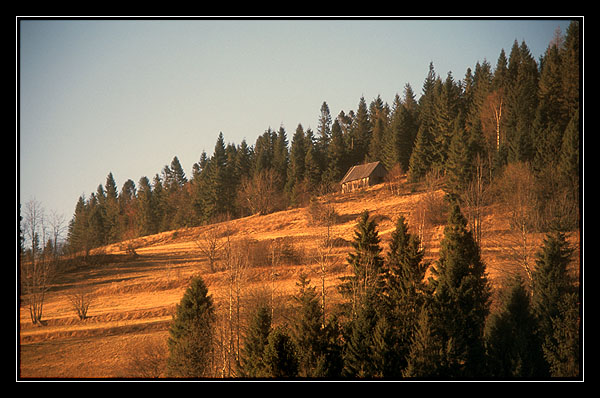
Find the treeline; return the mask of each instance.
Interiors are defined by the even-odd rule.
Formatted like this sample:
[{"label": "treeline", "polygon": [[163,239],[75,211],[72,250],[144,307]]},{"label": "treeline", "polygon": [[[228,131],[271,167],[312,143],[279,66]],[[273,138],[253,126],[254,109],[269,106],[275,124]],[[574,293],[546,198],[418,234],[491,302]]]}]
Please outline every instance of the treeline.
[{"label": "treeline", "polygon": [[486,184],[503,173],[508,164],[521,164],[534,176],[537,230],[576,228],[579,222],[579,158],[580,39],[578,21],[573,21],[564,36],[558,33],[538,62],[533,58],[526,44],[515,41],[508,56],[502,49],[494,69],[486,60],[467,70],[463,79],[457,81],[449,72],[445,78],[437,75],[431,63],[418,102],[410,85],[405,86],[402,98],[397,94],[391,106],[378,97],[368,104],[362,96],[355,111],[341,112],[333,119],[326,101],[321,105],[319,122],[315,132],[298,125],[290,140],[283,125],[276,131],[270,128],[257,138],[254,145],[226,143],[221,132],[210,157],[205,151],[193,166],[191,176],[186,175],[177,157],[150,181],[147,177],[140,178],[136,186],[133,180],[126,180],[119,193],[112,174],[88,197],[80,196],[69,226],[68,243],[71,250],[80,251],[126,239],[183,227],[195,226],[223,219],[268,212],[309,203],[311,196],[334,189],[350,166],[367,161],[382,161],[388,170],[407,173],[411,181],[420,181],[430,173],[445,176],[447,194],[461,200],[475,178]]},{"label": "treeline", "polygon": [[457,204],[449,216],[437,261],[432,264],[424,262],[419,238],[409,232],[408,223],[400,216],[386,251],[382,249],[376,223],[365,210],[358,220],[351,251],[346,258],[353,272],[338,286],[345,299],[326,319],[322,296],[303,273],[299,278],[296,293],[286,306],[294,312],[277,325],[273,324],[273,309],[266,299],[248,310],[253,314],[247,324],[240,326],[238,318],[230,310],[223,326],[217,326],[217,311],[202,277],[195,278],[181,300],[170,328],[165,373],[156,376],[199,378],[226,377],[256,378],[395,379],[405,378],[444,379],[525,379],[538,380],[550,377],[577,378],[580,373],[579,300],[577,285],[568,270],[572,249],[561,232],[549,233],[539,249],[531,285],[516,276],[503,288],[499,307],[491,311],[491,288],[478,247]]}]

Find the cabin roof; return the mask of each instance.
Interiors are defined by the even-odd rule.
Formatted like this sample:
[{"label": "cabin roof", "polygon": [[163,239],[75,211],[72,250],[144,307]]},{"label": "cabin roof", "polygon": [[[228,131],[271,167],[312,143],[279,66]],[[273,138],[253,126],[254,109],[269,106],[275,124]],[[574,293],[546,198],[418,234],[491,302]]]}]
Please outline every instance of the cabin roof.
[{"label": "cabin roof", "polygon": [[358,180],[370,176],[380,164],[378,160],[377,162],[368,163],[359,165],[352,166],[341,181],[340,184],[343,184],[352,181]]}]

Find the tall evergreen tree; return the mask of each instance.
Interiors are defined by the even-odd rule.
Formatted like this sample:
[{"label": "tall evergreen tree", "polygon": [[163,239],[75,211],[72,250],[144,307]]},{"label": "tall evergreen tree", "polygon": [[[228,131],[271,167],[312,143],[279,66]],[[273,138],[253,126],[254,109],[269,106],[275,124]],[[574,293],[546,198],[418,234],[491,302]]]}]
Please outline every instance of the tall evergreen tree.
[{"label": "tall evergreen tree", "polygon": [[144,176],[138,182],[137,199],[136,204],[138,208],[137,214],[138,214],[137,222],[139,234],[140,236],[144,236],[156,233],[157,232],[156,217],[153,201],[153,196],[152,187],[148,178]]},{"label": "tall evergreen tree", "polygon": [[431,322],[434,334],[440,340],[444,355],[442,371],[444,376],[470,378],[480,376],[484,366],[484,342],[483,337],[485,320],[489,311],[490,288],[485,271],[485,266],[480,257],[480,250],[467,227],[467,222],[455,203],[446,225],[438,259],[432,270],[434,277],[430,282],[434,290],[430,305]]},{"label": "tall evergreen tree", "polygon": [[266,374],[264,359],[265,349],[268,343],[268,338],[271,331],[271,309],[267,306],[262,304],[258,306],[251,319],[246,336],[241,358],[240,369],[242,377],[264,377]]},{"label": "tall evergreen tree", "polygon": [[331,138],[331,128],[332,120],[329,108],[326,102],[324,101],[320,109],[320,114],[318,123],[317,132],[319,134],[318,141],[320,145],[323,152],[327,152],[329,143]]},{"label": "tall evergreen tree", "polygon": [[181,301],[177,306],[173,321],[170,327],[168,340],[169,354],[167,366],[169,375],[175,377],[197,378],[210,377],[212,370],[212,343],[215,318],[213,301],[202,278],[196,276],[187,289]]},{"label": "tall evergreen tree", "polygon": [[106,199],[98,210],[102,212],[103,222],[106,229],[106,239],[101,244],[113,243],[120,241],[119,215],[118,194],[117,184],[114,179],[112,172],[110,172],[107,177],[104,189]]},{"label": "tall evergreen tree", "polygon": [[544,358],[542,354],[542,345],[537,334],[537,325],[531,309],[529,293],[525,288],[521,279],[517,277],[505,288],[500,309],[491,314],[486,333],[486,337],[489,375],[493,378],[508,379],[518,378],[535,379],[546,377]]},{"label": "tall evergreen tree", "polygon": [[307,279],[306,274],[301,274],[297,283],[298,291],[293,298],[297,306],[297,313],[292,325],[291,336],[297,349],[297,355],[299,363],[299,377],[334,377],[339,376],[341,369],[341,350],[337,340],[335,322],[324,324],[319,298],[314,286],[310,286],[310,280]]},{"label": "tall evergreen tree", "polygon": [[537,254],[536,267],[533,273],[532,282],[532,305],[539,327],[539,335],[546,349],[558,346],[555,331],[557,330],[556,326],[569,312],[569,308],[560,308],[565,303],[575,304],[574,311],[578,312],[577,300],[570,300],[569,296],[577,293],[574,282],[568,271],[568,267],[573,251],[566,239],[564,233],[558,232],[552,232],[547,234],[542,247]]},{"label": "tall evergreen tree", "polygon": [[285,379],[294,378],[298,376],[298,360],[295,346],[289,334],[281,327],[277,327],[269,334],[268,341],[264,354],[265,372],[266,377]]},{"label": "tall evergreen tree", "polygon": [[347,165],[345,146],[341,128],[338,120],[336,119],[333,123],[331,131],[331,137],[328,148],[327,155],[327,168],[324,174],[324,180],[330,184],[337,183],[343,178]]},{"label": "tall evergreen tree", "polygon": [[363,162],[368,152],[371,132],[371,127],[369,118],[369,114],[364,97],[361,97],[359,102],[358,107],[353,125],[350,131],[349,143],[350,143],[351,164],[359,164]]},{"label": "tall evergreen tree", "polygon": [[277,186],[277,191],[283,191],[287,181],[287,172],[289,164],[289,160],[288,143],[286,132],[282,125],[278,131],[276,140],[274,144],[273,157],[272,163],[274,171],[277,173],[278,177],[279,186]]},{"label": "tall evergreen tree", "polygon": [[426,293],[424,278],[428,265],[423,262],[424,251],[420,247],[420,241],[416,236],[408,232],[408,225],[404,217],[400,216],[397,221],[395,229],[392,233],[389,249],[384,265],[382,294],[384,303],[382,316],[387,319],[392,330],[393,342],[392,346],[396,354],[392,368],[394,377],[400,377],[402,371],[406,367],[412,338],[417,326],[420,310],[425,303]]},{"label": "tall evergreen tree", "polygon": [[357,378],[371,378],[376,376],[377,371],[375,362],[373,356],[373,344],[374,331],[378,318],[374,306],[373,293],[368,293],[367,295],[363,295],[356,307],[356,312],[350,324],[349,334],[344,352],[344,367],[342,373],[342,377]]},{"label": "tall evergreen tree", "polygon": [[381,288],[381,276],[383,260],[381,253],[380,241],[375,220],[369,218],[369,212],[366,210],[361,213],[355,229],[353,243],[352,241],[353,252],[349,253],[347,260],[352,267],[353,273],[352,275],[343,279],[345,281],[338,287],[343,294],[350,297],[353,317],[355,316],[361,303],[364,302],[365,297],[376,297]]},{"label": "tall evergreen tree", "polygon": [[299,123],[293,136],[290,150],[288,172],[286,190],[290,201],[292,205],[298,205],[301,194],[305,172],[306,144],[306,139],[302,125]]},{"label": "tall evergreen tree", "polygon": [[305,140],[306,154],[304,160],[304,168],[305,172],[304,177],[304,184],[309,192],[314,192],[316,191],[321,180],[321,167],[319,154],[317,145],[313,140],[312,130],[308,129],[305,135]]}]

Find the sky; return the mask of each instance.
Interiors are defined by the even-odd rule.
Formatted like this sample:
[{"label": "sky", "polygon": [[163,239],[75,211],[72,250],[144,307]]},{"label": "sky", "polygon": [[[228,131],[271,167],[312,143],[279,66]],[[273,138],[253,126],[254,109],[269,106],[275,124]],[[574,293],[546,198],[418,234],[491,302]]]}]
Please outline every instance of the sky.
[{"label": "sky", "polygon": [[226,143],[240,144],[243,139],[251,146],[269,127],[276,130],[283,126],[290,142],[298,124],[316,131],[322,103],[327,101],[332,117],[357,109],[361,96],[368,104],[378,96],[391,105],[396,94],[403,95],[405,84],[410,84],[418,100],[431,61],[437,74],[445,78],[450,71],[455,80],[462,80],[468,69],[486,60],[494,68],[502,49],[509,55],[514,41],[525,42],[536,60],[542,55],[558,29],[564,34],[569,24],[568,19],[458,20],[386,19],[179,19],[171,20],[21,19],[17,21],[17,200],[22,204],[32,200],[38,201],[48,213],[55,212],[71,219],[80,195],[90,196],[111,172],[119,189],[128,178],[137,183],[144,175],[150,180],[177,156],[188,177],[203,151],[212,154],[218,135],[222,131]]}]

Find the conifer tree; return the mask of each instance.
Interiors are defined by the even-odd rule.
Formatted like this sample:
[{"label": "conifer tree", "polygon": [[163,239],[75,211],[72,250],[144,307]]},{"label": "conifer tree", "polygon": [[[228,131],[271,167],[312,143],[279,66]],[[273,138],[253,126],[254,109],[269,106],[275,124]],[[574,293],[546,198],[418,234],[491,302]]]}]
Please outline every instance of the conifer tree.
[{"label": "conifer tree", "polygon": [[348,254],[347,262],[352,266],[353,274],[349,277],[344,279],[344,283],[339,286],[342,293],[350,297],[350,301],[353,309],[351,313],[355,314],[364,297],[372,295],[380,290],[381,286],[381,275],[383,260],[381,256],[382,249],[379,245],[380,241],[377,230],[377,224],[373,219],[369,219],[369,212],[366,210],[361,213],[355,229],[352,245],[354,251]]},{"label": "conifer tree", "polygon": [[363,162],[368,152],[370,139],[371,129],[368,110],[364,97],[361,97],[358,106],[354,122],[350,132],[349,143],[350,141],[350,154],[351,164],[359,164]]},{"label": "conifer tree", "polygon": [[456,203],[446,225],[438,259],[432,270],[435,278],[429,279],[434,291],[429,306],[434,336],[440,340],[444,356],[442,372],[449,377],[465,377],[470,378],[479,376],[483,370],[484,360],[484,342],[483,337],[485,320],[489,311],[490,288],[485,271],[485,266],[480,257],[480,250],[467,227],[467,222]]},{"label": "conifer tree", "polygon": [[347,164],[345,146],[341,128],[338,120],[336,119],[333,123],[331,130],[331,137],[328,148],[327,155],[327,169],[323,179],[330,184],[337,183],[343,178]]},{"label": "conifer tree", "polygon": [[[373,357],[374,337],[374,331],[378,318],[375,308],[374,294],[369,292],[358,299],[361,301],[356,306],[355,315],[350,323],[349,334],[346,339],[347,340],[344,352],[344,366],[342,372],[342,377],[357,378],[371,378],[376,376],[377,370],[375,361]],[[385,351],[381,349],[379,352]]]},{"label": "conifer tree", "polygon": [[305,139],[306,154],[304,160],[304,168],[305,172],[304,177],[304,182],[309,192],[315,192],[321,180],[321,167],[317,144],[313,140],[312,130],[308,129],[305,136],[306,140]]},{"label": "conifer tree", "polygon": [[491,314],[486,333],[486,339],[489,376],[493,378],[507,379],[518,378],[542,378],[547,376],[542,350],[542,345],[537,335],[537,325],[531,309],[529,293],[525,288],[520,277],[516,277],[506,288],[500,309],[496,312]]},{"label": "conifer tree", "polygon": [[424,306],[419,313],[417,326],[411,340],[406,368],[402,372],[403,377],[408,378],[420,378],[427,379],[448,378],[445,370],[446,364],[446,353],[448,349],[451,349],[451,345],[444,345],[443,341],[435,334],[434,327],[428,308]]},{"label": "conifer tree", "polygon": [[392,368],[396,372],[393,376],[400,376],[400,372],[406,367],[412,338],[416,329],[421,307],[425,304],[426,296],[424,278],[428,265],[423,262],[424,251],[420,247],[419,239],[415,235],[408,233],[408,225],[404,217],[400,216],[397,221],[395,230],[393,231],[386,260],[384,264],[382,294],[384,303],[382,317],[386,318],[392,330],[392,345],[396,354]]},{"label": "conifer tree", "polygon": [[148,178],[144,176],[138,182],[137,198],[136,205],[138,209],[137,213],[138,217],[136,222],[138,226],[139,235],[144,236],[156,233],[157,232],[156,223],[156,216],[153,204],[153,196],[152,187]]},{"label": "conifer tree", "polygon": [[249,325],[244,344],[240,366],[240,370],[242,377],[262,377],[266,375],[264,359],[265,349],[268,343],[268,338],[271,331],[271,309],[266,305],[260,304],[253,315]]},{"label": "conifer tree", "polygon": [[281,327],[277,327],[269,334],[267,347],[266,345],[264,355],[265,373],[265,377],[285,379],[293,378],[298,376],[298,360],[295,345],[286,330]]},{"label": "conifer tree", "polygon": [[289,162],[286,189],[290,203],[293,205],[298,205],[303,180],[305,172],[305,166],[306,148],[305,144],[306,140],[303,128],[301,124],[298,125],[292,139],[289,156]]},{"label": "conifer tree", "polygon": [[272,166],[274,170],[278,176],[277,181],[279,182],[279,186],[276,187],[278,191],[283,191],[287,181],[287,172],[289,164],[289,157],[287,136],[285,130],[282,125],[278,131],[276,140],[274,146],[273,155]]},{"label": "conifer tree", "polygon": [[197,276],[192,281],[180,302],[177,306],[173,321],[170,327],[168,340],[169,354],[167,366],[169,375],[175,377],[197,378],[210,377],[212,372],[213,332],[215,318],[213,301],[202,278]]},{"label": "conifer tree", "polygon": [[297,349],[297,355],[299,363],[299,377],[328,377],[335,376],[339,370],[338,348],[332,338],[332,325],[323,325],[323,317],[318,295],[314,286],[310,286],[310,281],[303,272],[296,284],[299,290],[293,298],[297,306],[297,313],[292,328],[291,336]]},{"label": "conifer tree", "polygon": [[319,135],[318,141],[322,151],[327,153],[329,144],[331,137],[331,126],[332,120],[329,108],[326,102],[324,101],[320,109],[320,115],[318,124],[317,131]]},{"label": "conifer tree", "polygon": [[[558,326],[574,325],[577,321],[573,314],[578,314],[579,309],[575,285],[568,271],[568,267],[573,250],[566,240],[564,233],[558,232],[549,232],[544,240],[542,248],[537,254],[536,267],[533,273],[532,284],[532,307],[539,326],[539,336],[542,341],[547,358],[554,369],[560,369],[560,361],[556,361],[562,355],[557,355],[557,348],[559,344],[557,338],[563,338],[560,333],[574,328],[560,330]],[[570,357],[562,356],[562,361],[569,361],[579,353],[573,353]]]},{"label": "conifer tree", "polygon": [[113,243],[120,240],[118,196],[117,186],[111,171],[107,177],[104,191],[106,199],[100,210],[104,219],[104,228],[106,228],[106,239],[101,244]]}]

